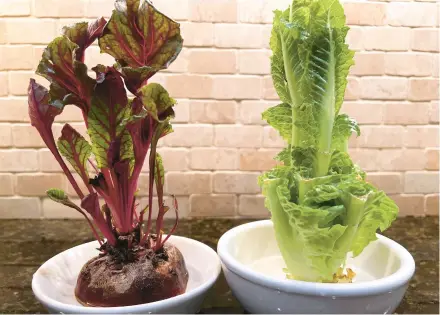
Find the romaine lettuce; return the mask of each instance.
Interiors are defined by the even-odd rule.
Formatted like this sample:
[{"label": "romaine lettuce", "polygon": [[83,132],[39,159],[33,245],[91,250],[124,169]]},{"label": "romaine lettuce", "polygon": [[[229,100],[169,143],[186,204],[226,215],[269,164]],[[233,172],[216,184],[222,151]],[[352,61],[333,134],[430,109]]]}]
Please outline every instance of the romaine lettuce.
[{"label": "romaine lettuce", "polygon": [[281,134],[288,146],[276,157],[283,163],[259,177],[267,207],[271,212],[277,241],[290,275],[299,280],[320,282],[331,281],[338,268],[344,265],[348,252],[352,251],[356,257],[370,242],[376,239],[376,229],[385,230],[395,220],[398,210],[396,204],[382,192],[365,181],[365,173],[353,163],[348,153],[348,139],[354,133],[361,134],[357,122],[344,114],[339,114],[343,102],[349,70],[353,63],[354,54],[345,42],[348,30],[342,5],[336,0],[295,0],[287,11],[275,11],[272,34],[270,43],[273,54],[271,58],[271,69],[274,85],[282,103],[265,111],[262,117]]}]

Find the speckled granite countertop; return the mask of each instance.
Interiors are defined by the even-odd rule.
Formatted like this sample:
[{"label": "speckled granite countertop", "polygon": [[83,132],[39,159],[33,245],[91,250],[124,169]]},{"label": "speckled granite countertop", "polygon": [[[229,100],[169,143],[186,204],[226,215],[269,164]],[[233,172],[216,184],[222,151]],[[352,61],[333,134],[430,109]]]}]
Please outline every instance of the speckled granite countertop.
[{"label": "speckled granite countertop", "polygon": [[[34,297],[31,288],[31,281],[32,275],[41,264],[56,254],[71,247],[93,240],[87,224],[83,221],[69,220],[0,220],[0,313],[45,313],[45,310]],[[414,256],[416,263],[416,273],[412,280],[406,295],[403,301],[395,312],[401,314],[439,314],[439,234],[437,217],[415,218],[408,217],[398,219],[385,234],[398,242],[409,250]],[[190,220],[181,222],[177,234],[193,238],[203,242],[214,248],[218,239],[224,232],[233,227],[249,221],[243,220],[218,220]],[[226,283],[225,279],[221,276],[203,305],[202,313],[244,313],[243,309],[233,296]]]}]

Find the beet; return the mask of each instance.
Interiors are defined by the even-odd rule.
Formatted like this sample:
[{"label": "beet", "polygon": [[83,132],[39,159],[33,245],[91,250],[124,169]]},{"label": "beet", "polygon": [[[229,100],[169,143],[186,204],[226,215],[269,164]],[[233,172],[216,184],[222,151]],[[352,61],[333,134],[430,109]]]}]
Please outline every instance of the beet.
[{"label": "beet", "polygon": [[188,272],[181,252],[175,246],[166,243],[158,253],[150,249],[137,248],[128,256],[129,260],[123,261],[113,253],[107,253],[94,258],[87,262],[82,269],[78,278],[75,293],[77,300],[85,306],[106,307],[128,306],[158,301],[179,295],[185,292],[188,280]]}]

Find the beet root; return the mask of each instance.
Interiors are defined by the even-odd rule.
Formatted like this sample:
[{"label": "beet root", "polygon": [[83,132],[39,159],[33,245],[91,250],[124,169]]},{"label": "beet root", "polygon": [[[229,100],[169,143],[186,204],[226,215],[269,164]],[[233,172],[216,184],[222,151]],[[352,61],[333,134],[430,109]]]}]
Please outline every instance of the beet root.
[{"label": "beet root", "polygon": [[138,250],[131,261],[121,262],[109,253],[92,259],[85,264],[80,273],[75,290],[75,294],[78,301],[85,306],[106,307],[128,306],[153,302],[176,296],[185,293],[188,280],[188,272],[182,254],[175,246],[165,244],[161,253],[155,253],[151,250]]}]

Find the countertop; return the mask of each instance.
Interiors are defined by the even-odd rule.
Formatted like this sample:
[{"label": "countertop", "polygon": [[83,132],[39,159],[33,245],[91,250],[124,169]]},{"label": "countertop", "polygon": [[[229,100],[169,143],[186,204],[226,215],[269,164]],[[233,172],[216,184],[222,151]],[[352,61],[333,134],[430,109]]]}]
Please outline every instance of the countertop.
[{"label": "countertop", "polygon": [[[31,281],[32,275],[42,263],[65,249],[93,240],[91,233],[87,224],[81,220],[0,220],[0,313],[47,313],[41,304],[34,298],[31,288]],[[406,217],[397,219],[392,226],[383,234],[398,242],[407,249],[414,256],[416,263],[416,271],[405,297],[401,304],[395,312],[399,314],[439,314],[439,242],[438,217],[426,217],[422,218]],[[186,236],[201,241],[215,249],[219,237],[230,228],[251,221],[249,220],[215,219],[206,219],[202,220],[181,220],[176,235]],[[223,276],[221,276],[205,301],[201,313],[230,313],[241,314],[245,312],[230,291]]]}]

